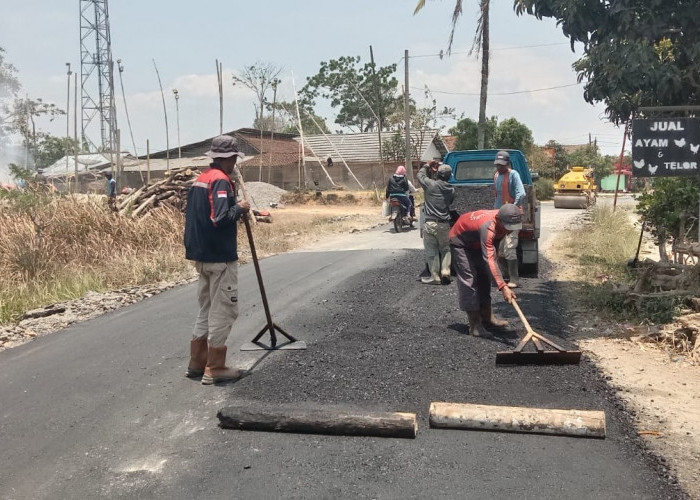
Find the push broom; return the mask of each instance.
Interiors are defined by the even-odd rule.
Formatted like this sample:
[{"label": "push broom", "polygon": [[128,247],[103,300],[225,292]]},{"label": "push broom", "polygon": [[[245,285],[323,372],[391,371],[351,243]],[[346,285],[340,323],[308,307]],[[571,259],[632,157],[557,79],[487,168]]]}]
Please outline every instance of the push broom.
[{"label": "push broom", "polygon": [[[527,332],[513,351],[499,351],[496,356],[496,364],[507,364],[524,365],[528,364],[545,365],[554,365],[579,364],[581,356],[581,352],[577,350],[566,350],[542,335],[534,331],[518,305],[516,300],[512,298],[511,303],[517,312]],[[533,343],[535,351],[523,351],[528,343]]]}]

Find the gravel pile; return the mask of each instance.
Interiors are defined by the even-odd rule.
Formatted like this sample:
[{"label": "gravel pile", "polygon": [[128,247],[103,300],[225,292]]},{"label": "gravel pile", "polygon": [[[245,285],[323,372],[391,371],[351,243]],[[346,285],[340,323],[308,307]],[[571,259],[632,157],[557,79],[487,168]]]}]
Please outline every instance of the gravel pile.
[{"label": "gravel pile", "polygon": [[287,191],[271,184],[263,182],[247,182],[245,186],[248,193],[251,198],[251,202],[254,209],[263,210],[269,208],[272,204],[276,204],[280,202],[280,197]]},{"label": "gravel pile", "polygon": [[453,204],[454,209],[461,214],[472,211],[481,210],[488,210],[493,209],[493,205],[494,195],[492,186],[455,186],[455,200]]}]

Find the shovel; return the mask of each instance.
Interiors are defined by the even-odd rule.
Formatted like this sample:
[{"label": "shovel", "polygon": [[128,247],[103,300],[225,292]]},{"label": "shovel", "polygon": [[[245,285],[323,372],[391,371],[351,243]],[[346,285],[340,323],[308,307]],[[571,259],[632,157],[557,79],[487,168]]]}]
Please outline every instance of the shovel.
[{"label": "shovel", "polygon": [[[577,350],[568,351],[558,345],[532,329],[529,323],[518,305],[516,300],[512,298],[511,303],[517,312],[522,322],[526,328],[527,333],[513,351],[502,351],[497,353],[496,358],[496,364],[508,364],[523,365],[527,364],[546,365],[580,364],[581,352]],[[523,351],[524,347],[530,342],[534,345],[535,351]]]}]

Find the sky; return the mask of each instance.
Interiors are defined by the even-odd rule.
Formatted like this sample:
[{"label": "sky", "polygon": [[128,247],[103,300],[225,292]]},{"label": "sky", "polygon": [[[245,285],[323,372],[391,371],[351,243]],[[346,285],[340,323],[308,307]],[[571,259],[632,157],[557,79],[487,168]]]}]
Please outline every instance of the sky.
[{"label": "sky", "polygon": [[[424,105],[423,88],[427,85],[441,110],[445,105],[474,120],[478,118],[481,60],[469,55],[478,16],[478,1],[464,2],[464,12],[458,23],[451,56],[438,57],[447,48],[454,0],[428,0],[422,11],[413,15],[417,0],[307,0],[296,2],[277,0],[204,0],[199,2],[176,0],[122,0],[108,4],[113,60],[121,59],[124,69],[121,76],[137,152],[144,155],[148,138],[151,152],[178,145],[176,105],[172,89],[179,90],[180,144],[196,142],[219,134],[218,90],[215,61],[222,62],[224,78],[224,131],[253,126],[255,95],[243,86],[232,86],[232,75],[257,62],[270,63],[282,69],[277,99],[292,101],[296,89],[318,72],[321,62],[345,56],[359,56],[368,63],[371,45],[378,67],[396,63],[399,92],[404,80],[404,51],[409,50],[409,89],[420,107]],[[606,121],[603,104],[587,104],[571,64],[583,55],[579,46],[575,53],[554,21],[515,15],[511,0],[491,0],[491,54],[487,115],[503,120],[512,117],[530,127],[537,145],[553,140],[563,144],[581,144],[596,138],[602,153],[619,155],[624,131]],[[16,66],[23,94],[67,108],[67,61],[75,73],[80,71],[80,0],[0,0],[0,47],[4,48],[6,61]],[[122,148],[133,151],[117,71],[114,79],[118,126],[121,130]],[[40,130],[64,137],[67,125],[73,130],[72,110],[68,125],[65,116],[39,123]],[[324,103],[316,109],[334,131],[336,110]],[[166,137],[163,104],[153,61],[157,64],[164,89],[169,129]],[[455,124],[454,119],[438,122],[446,130]],[[88,135],[99,143],[100,131],[92,129]],[[0,166],[8,162],[8,150],[0,158]]]}]

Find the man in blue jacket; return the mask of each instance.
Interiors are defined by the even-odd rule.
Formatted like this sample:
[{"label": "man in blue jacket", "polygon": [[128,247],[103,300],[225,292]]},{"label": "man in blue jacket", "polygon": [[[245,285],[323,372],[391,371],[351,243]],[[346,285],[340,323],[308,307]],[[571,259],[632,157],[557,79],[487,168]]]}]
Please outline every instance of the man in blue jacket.
[{"label": "man in blue jacket", "polygon": [[[503,150],[498,152],[494,161],[497,171],[494,177],[494,183],[495,199],[493,209],[499,209],[505,204],[510,203],[518,207],[522,213],[526,198],[526,192],[519,174],[511,168],[509,153]],[[501,241],[498,250],[500,267],[505,267],[504,274],[508,276],[508,287],[515,288],[519,279],[517,253],[517,248],[519,241],[518,231],[509,232]]]},{"label": "man in blue jacket", "polygon": [[212,139],[211,149],[206,153],[212,160],[210,167],[200,174],[188,192],[184,240],[187,259],[193,261],[199,274],[198,289],[199,310],[190,344],[191,354],[186,376],[192,378],[202,377],[202,384],[209,385],[214,383],[235,380],[246,374],[241,370],[228,368],[225,363],[227,350],[225,343],[238,314],[237,221],[251,209],[249,203],[244,200],[237,203],[235,187],[230,178],[238,157],[244,156],[238,149],[236,141],[232,136],[222,135]]}]

